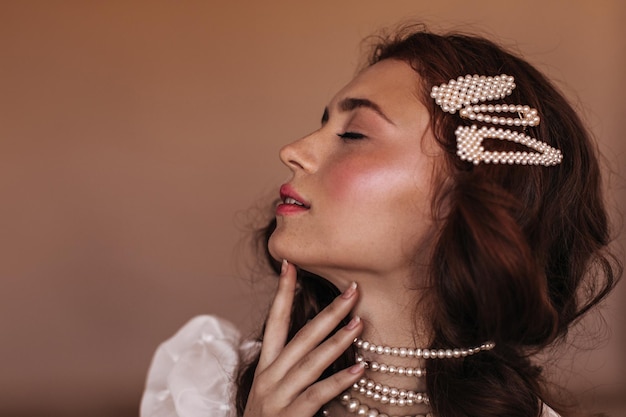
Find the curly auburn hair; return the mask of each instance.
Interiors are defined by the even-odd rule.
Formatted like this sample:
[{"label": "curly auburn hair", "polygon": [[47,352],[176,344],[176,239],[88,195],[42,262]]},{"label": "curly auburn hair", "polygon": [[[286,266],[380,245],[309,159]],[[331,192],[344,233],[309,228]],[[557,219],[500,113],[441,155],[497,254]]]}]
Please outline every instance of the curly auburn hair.
[{"label": "curly auburn hair", "polygon": [[[589,134],[573,108],[549,80],[527,62],[485,38],[455,33],[439,35],[412,26],[398,31],[393,36],[379,37],[367,65],[388,59],[400,60],[409,64],[419,76],[421,100],[431,114],[431,128],[444,153],[443,174],[436,185],[432,208],[438,230],[429,266],[428,284],[425,299],[433,330],[430,347],[473,346],[490,339],[497,344],[494,350],[469,357],[442,361],[427,361],[426,383],[433,414],[440,417],[473,416],[538,416],[541,412],[541,401],[549,402],[541,377],[541,369],[532,363],[529,356],[565,336],[572,323],[597,304],[613,289],[622,268],[607,249],[610,238],[608,220],[601,191],[600,171],[595,149]],[[535,167],[515,165],[481,164],[476,166],[457,157],[455,130],[460,124],[471,122],[440,110],[429,94],[432,87],[466,74],[494,75],[505,74],[514,76],[516,87],[506,102],[526,104],[537,109],[543,121],[537,126],[527,128],[527,133],[562,151],[564,160],[557,167]],[[300,289],[294,302],[289,339],[339,294],[338,290],[322,277],[301,270],[297,273]],[[238,413],[243,414],[258,358],[241,366],[237,396]],[[280,266],[267,252],[267,242],[275,226],[275,219],[262,231],[261,240],[268,260],[277,274]],[[354,362],[353,352],[347,352],[322,374],[321,379]]]}]

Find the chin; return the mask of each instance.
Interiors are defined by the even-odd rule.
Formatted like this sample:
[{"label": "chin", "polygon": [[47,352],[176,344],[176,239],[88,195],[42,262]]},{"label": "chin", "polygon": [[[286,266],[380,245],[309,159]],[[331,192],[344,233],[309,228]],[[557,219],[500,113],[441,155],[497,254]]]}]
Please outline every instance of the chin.
[{"label": "chin", "polygon": [[300,245],[295,244],[280,234],[280,232],[275,231],[270,237],[268,243],[268,249],[271,256],[278,261],[285,259],[291,263],[301,268],[309,270],[308,266],[310,261],[305,255],[303,258],[301,251],[296,249]]},{"label": "chin", "polygon": [[282,239],[277,235],[281,234],[275,230],[270,237],[268,241],[268,248],[270,255],[276,260],[281,262],[284,258],[291,262],[291,257],[288,249],[289,245],[285,245],[284,239]]}]

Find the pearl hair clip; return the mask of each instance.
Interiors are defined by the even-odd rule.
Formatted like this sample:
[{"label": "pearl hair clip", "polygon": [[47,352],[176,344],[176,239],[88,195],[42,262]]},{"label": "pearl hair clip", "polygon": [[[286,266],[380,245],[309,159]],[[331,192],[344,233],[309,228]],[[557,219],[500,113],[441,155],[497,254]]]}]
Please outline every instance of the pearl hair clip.
[{"label": "pearl hair clip", "polygon": [[[503,126],[518,127],[536,126],[541,122],[537,110],[526,105],[504,104],[489,105],[480,103],[487,101],[502,99],[511,94],[515,86],[514,77],[503,74],[492,77],[490,76],[467,75],[432,88],[431,96],[444,111],[453,114],[459,111],[459,116],[470,120]],[[560,150],[520,132],[494,127],[489,128],[473,126],[459,126],[455,132],[457,139],[457,155],[462,159],[477,165],[481,162],[548,166],[560,164],[563,156]],[[537,151],[536,152],[518,151],[486,151],[482,145],[484,138],[498,139],[515,142]],[[510,117],[498,116],[497,113],[517,113],[519,117]]]}]

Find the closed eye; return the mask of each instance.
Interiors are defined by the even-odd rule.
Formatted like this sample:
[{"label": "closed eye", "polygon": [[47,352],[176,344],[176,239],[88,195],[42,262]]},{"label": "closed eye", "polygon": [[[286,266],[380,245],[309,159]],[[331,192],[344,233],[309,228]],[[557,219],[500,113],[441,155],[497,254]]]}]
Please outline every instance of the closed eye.
[{"label": "closed eye", "polygon": [[343,139],[347,139],[356,140],[365,138],[365,135],[355,132],[343,132],[345,133],[340,133],[336,135]]}]

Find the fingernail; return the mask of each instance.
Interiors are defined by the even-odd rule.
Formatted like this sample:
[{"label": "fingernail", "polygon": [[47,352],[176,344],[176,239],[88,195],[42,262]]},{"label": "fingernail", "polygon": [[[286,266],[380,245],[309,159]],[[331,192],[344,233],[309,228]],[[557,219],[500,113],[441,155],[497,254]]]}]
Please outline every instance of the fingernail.
[{"label": "fingernail", "polygon": [[286,272],[288,267],[288,261],[285,259],[283,259],[281,267],[281,273],[280,271],[281,276],[285,275]]},{"label": "fingernail", "polygon": [[361,362],[351,366],[348,370],[348,372],[352,374],[359,374],[363,370],[365,366],[365,362]]},{"label": "fingernail", "polygon": [[354,316],[351,320],[346,326],[346,329],[351,330],[352,330],[357,327],[360,322],[360,317],[358,316]]},{"label": "fingernail", "polygon": [[356,292],[357,284],[356,282],[352,282],[350,285],[344,292],[341,296],[342,298],[347,299],[351,298]]}]

